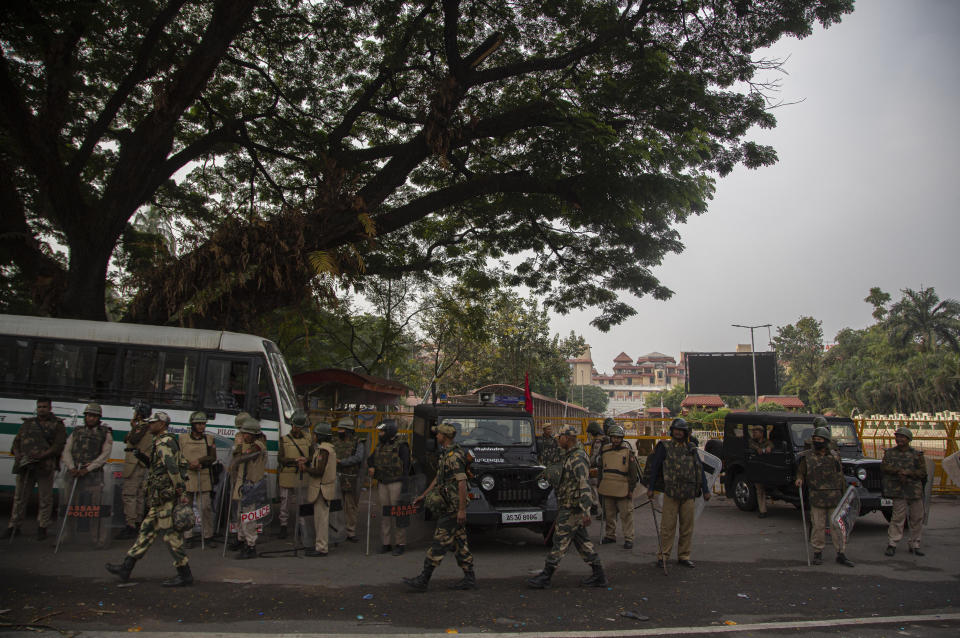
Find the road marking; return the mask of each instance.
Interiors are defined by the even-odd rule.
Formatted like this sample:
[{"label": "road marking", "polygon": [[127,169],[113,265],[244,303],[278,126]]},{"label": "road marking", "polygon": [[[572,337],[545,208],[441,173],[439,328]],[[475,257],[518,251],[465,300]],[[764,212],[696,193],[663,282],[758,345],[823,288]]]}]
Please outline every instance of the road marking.
[{"label": "road marking", "polygon": [[[471,635],[481,635],[485,638],[600,638],[656,636],[669,635],[673,636],[796,629],[809,629],[886,624],[902,624],[944,621],[960,621],[960,613],[899,616],[852,618],[800,621],[786,621],[729,625],[719,625],[653,628],[629,630],[519,632],[482,633],[476,632],[462,632]],[[373,633],[356,633],[345,631],[330,633],[274,633],[271,638],[325,638],[331,636],[348,636],[352,638],[410,638],[413,634],[420,638],[448,638],[452,634],[444,632],[428,633],[413,630],[409,632],[391,633],[380,631]],[[236,638],[247,632],[233,632],[227,633],[190,631],[191,638]],[[83,631],[83,635],[101,638],[126,638],[130,634],[126,632],[111,632]],[[184,632],[147,632],[140,634],[154,638],[182,638]]]}]

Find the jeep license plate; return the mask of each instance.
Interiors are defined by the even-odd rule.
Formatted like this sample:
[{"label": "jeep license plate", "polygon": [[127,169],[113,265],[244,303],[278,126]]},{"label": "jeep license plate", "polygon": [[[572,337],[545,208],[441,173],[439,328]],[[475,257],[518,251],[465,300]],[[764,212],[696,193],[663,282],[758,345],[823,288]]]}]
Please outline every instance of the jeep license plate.
[{"label": "jeep license plate", "polygon": [[880,502],[881,507],[891,507],[893,506],[893,502],[891,498],[882,498],[881,497]]},{"label": "jeep license plate", "polygon": [[502,523],[518,523],[541,522],[543,521],[543,511],[532,511],[528,512],[501,512],[501,519]]}]

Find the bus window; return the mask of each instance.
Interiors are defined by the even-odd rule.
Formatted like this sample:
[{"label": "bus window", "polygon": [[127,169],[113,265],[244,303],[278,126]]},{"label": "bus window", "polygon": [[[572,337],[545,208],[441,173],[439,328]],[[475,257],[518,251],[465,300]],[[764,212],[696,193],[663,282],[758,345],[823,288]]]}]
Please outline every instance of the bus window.
[{"label": "bus window", "polygon": [[151,351],[129,349],[124,352],[123,368],[121,379],[123,399],[128,400],[136,399],[151,402],[157,397],[159,388],[158,375],[160,364],[160,352],[155,350]]},{"label": "bus window", "polygon": [[29,342],[24,339],[2,338],[0,342],[0,387],[9,392],[18,392],[24,390],[30,369],[30,353]]},{"label": "bus window", "polygon": [[246,390],[249,378],[249,362],[245,360],[228,360],[211,358],[207,360],[204,388],[204,407],[216,411],[226,410],[249,411],[250,406],[246,406]]},{"label": "bus window", "polygon": [[158,398],[156,402],[189,408],[195,405],[197,397],[196,390],[199,355],[190,353],[169,351],[164,353],[162,373],[163,393],[162,398]]},{"label": "bus window", "polygon": [[48,394],[58,398],[80,398],[89,396],[92,385],[92,372],[96,349],[94,346],[60,343],[38,342],[34,348],[29,380],[32,391],[42,394]]},{"label": "bus window", "polygon": [[94,388],[94,398],[98,399],[102,401],[110,397],[114,394],[114,375],[118,353],[115,348],[107,348],[100,346],[97,350],[93,376]]},{"label": "bus window", "polygon": [[270,371],[265,361],[260,361],[257,367],[257,379],[258,401],[259,419],[278,420],[276,405],[270,381]]}]

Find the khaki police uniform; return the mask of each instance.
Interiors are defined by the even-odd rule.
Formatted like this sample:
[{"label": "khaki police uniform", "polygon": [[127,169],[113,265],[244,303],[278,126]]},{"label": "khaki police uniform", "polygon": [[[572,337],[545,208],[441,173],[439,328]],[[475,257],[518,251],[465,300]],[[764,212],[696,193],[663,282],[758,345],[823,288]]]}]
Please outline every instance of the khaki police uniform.
[{"label": "khaki police uniform", "polygon": [[[201,534],[204,539],[212,537],[214,530],[212,505],[213,497],[212,465],[217,460],[214,437],[206,433],[198,437],[192,430],[187,433],[181,433],[178,440],[181,452],[186,460],[191,463],[198,463],[202,466],[199,470],[189,469],[187,478],[185,490],[190,496],[200,512],[201,526]],[[184,533],[184,538],[188,539],[193,537],[195,531],[191,529]]]},{"label": "khaki police uniform", "polygon": [[619,516],[625,543],[632,544],[634,537],[633,507],[632,494],[639,477],[639,464],[632,450],[624,441],[618,447],[610,443],[603,447],[598,459],[600,472],[598,492],[602,496],[605,528],[604,539],[615,539],[617,520]]},{"label": "khaki police uniform", "polygon": [[[38,492],[38,505],[37,524],[43,535],[51,520],[53,501],[53,483],[59,460],[65,446],[66,432],[63,420],[51,414],[42,418],[38,416],[25,418],[14,439],[11,450],[15,458],[14,471],[17,477],[9,528],[13,530],[19,529],[24,517],[27,504],[35,484]],[[41,456],[45,457],[39,460],[31,460]]]},{"label": "khaki police uniform", "polygon": [[297,458],[312,459],[316,444],[312,433],[305,431],[301,427],[299,437],[294,435],[292,431],[281,438],[278,448],[278,485],[281,502],[278,516],[281,528],[284,532],[288,525],[290,509],[297,503],[297,490],[304,490],[308,484],[309,476],[303,476],[298,467]]},{"label": "khaki police uniform", "polygon": [[307,502],[313,503],[314,512],[315,552],[322,555],[328,552],[330,502],[336,498],[336,485],[337,475],[336,470],[337,458],[335,449],[329,442],[323,441],[317,445],[305,470],[309,475],[307,494]]},{"label": "khaki police uniform", "polygon": [[73,501],[67,514],[77,531],[89,531],[95,544],[100,545],[105,544],[110,522],[105,525],[101,519],[104,478],[103,467],[109,459],[113,444],[112,429],[98,421],[96,425],[90,426],[85,424],[74,429],[67,439],[61,459],[69,483],[74,483],[68,471],[84,469],[88,472],[84,476],[76,476],[76,484]]},{"label": "khaki police uniform", "polygon": [[122,476],[124,480],[121,492],[125,521],[127,528],[137,528],[144,515],[147,468],[143,461],[135,454],[134,449],[139,452],[145,457],[149,458],[153,445],[153,435],[149,433],[146,421],[139,420],[131,426],[131,430],[124,439],[126,446]]}]

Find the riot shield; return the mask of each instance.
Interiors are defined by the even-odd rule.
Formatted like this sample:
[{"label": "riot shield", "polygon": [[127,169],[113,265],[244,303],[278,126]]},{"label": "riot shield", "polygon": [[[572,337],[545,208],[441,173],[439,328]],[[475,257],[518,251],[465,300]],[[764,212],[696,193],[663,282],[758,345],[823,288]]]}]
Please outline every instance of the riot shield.
[{"label": "riot shield", "polygon": [[330,546],[338,545],[346,539],[346,520],[345,513],[343,509],[343,497],[341,483],[338,477],[336,489],[336,497],[329,503],[330,507],[328,538]]},{"label": "riot shield", "polygon": [[111,538],[112,496],[112,480],[110,493],[106,495],[107,482],[102,471],[90,473],[82,477],[74,477],[65,471],[59,480],[61,492],[64,496],[60,504],[58,513],[60,522],[56,547],[57,551],[65,545],[90,546],[99,549],[107,547]]},{"label": "riot shield", "polygon": [[[709,453],[702,449],[697,450],[700,457],[707,483],[708,489],[711,493],[717,481],[722,468],[722,461],[714,455]],[[705,506],[704,499],[702,495],[696,498],[695,505],[695,521],[699,518]]]},{"label": "riot shield", "polygon": [[956,487],[960,487],[960,452],[956,452],[944,458],[941,465],[948,478],[953,482]]},{"label": "riot shield", "polygon": [[860,500],[858,490],[853,486],[849,486],[846,492],[830,516],[831,527],[843,535],[844,544],[849,543],[849,538],[860,511]]},{"label": "riot shield", "polygon": [[267,494],[267,484],[266,477],[255,482],[247,481],[240,486],[239,513],[238,519],[240,523],[256,522],[258,535],[263,533],[263,529],[267,527],[273,519],[274,509]]}]

